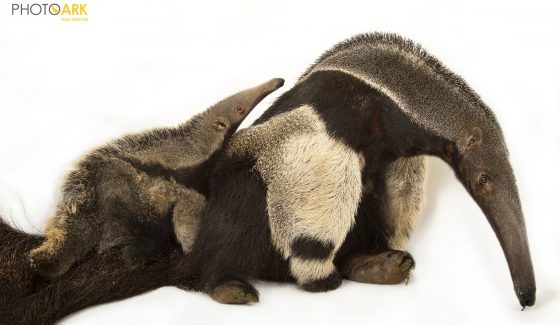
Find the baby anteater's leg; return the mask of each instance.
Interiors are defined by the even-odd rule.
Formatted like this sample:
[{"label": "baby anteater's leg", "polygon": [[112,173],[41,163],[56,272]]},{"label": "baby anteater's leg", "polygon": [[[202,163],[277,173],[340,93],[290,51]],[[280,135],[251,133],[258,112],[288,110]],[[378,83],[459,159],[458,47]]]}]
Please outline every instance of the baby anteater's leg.
[{"label": "baby anteater's leg", "polygon": [[38,247],[30,251],[29,258],[32,266],[40,276],[51,278],[57,277],[65,273],[75,262],[79,260],[91,250],[97,242],[97,234],[87,218],[81,218],[78,220],[71,220],[65,216],[61,215],[57,215],[48,221],[45,231],[45,241]]},{"label": "baby anteater's leg", "polygon": [[173,211],[173,226],[176,238],[181,245],[185,253],[189,253],[192,249],[198,232],[201,217],[206,204],[206,198],[198,192],[191,189],[184,188],[179,191]]}]

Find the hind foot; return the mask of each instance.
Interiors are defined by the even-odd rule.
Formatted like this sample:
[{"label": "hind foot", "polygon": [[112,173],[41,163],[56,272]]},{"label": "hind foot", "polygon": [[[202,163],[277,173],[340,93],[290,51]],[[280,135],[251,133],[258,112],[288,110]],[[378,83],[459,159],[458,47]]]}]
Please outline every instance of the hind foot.
[{"label": "hind foot", "polygon": [[259,301],[258,291],[251,285],[243,281],[237,280],[229,280],[215,287],[211,290],[209,294],[212,299],[220,303],[227,304],[250,304],[255,303]]},{"label": "hind foot", "polygon": [[415,263],[412,257],[408,252],[395,250],[390,250],[375,254],[358,254],[351,257],[346,262],[343,268],[343,273],[346,278],[357,282],[377,284],[398,284],[409,279],[411,271],[414,267]]},{"label": "hind foot", "polygon": [[28,257],[32,270],[41,277],[49,279],[58,277],[62,275],[67,272],[71,265],[67,263],[62,263],[57,257],[52,254],[48,253],[40,247],[33,250],[29,253]]}]

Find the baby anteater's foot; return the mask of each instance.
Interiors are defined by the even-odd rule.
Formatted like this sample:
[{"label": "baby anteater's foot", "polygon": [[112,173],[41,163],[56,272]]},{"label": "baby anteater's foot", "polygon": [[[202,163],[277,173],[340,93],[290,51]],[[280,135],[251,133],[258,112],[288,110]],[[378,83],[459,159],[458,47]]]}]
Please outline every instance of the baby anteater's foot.
[{"label": "baby anteater's foot", "polygon": [[68,270],[70,266],[65,263],[61,263],[59,259],[51,254],[42,249],[42,247],[33,250],[29,253],[28,258],[30,264],[33,271],[40,276],[44,278],[49,279],[58,277],[62,275]]},{"label": "baby anteater's foot", "polygon": [[343,268],[343,273],[346,278],[357,282],[377,284],[398,284],[409,279],[411,271],[414,267],[415,263],[412,257],[408,252],[395,250],[390,250],[375,254],[358,254],[348,259]]},{"label": "baby anteater's foot", "polygon": [[218,302],[225,304],[250,304],[258,302],[259,300],[258,292],[253,286],[246,282],[238,280],[231,280],[224,282],[212,289],[209,294],[211,298]]},{"label": "baby anteater's foot", "polygon": [[87,224],[83,227],[80,227],[67,234],[60,230],[56,230],[57,234],[53,235],[55,232],[52,226],[47,233],[50,233],[42,244],[38,247],[30,251],[28,256],[32,269],[39,275],[45,278],[56,278],[66,273],[75,263],[86,255],[91,249],[95,243],[92,236],[92,232],[87,230]]}]

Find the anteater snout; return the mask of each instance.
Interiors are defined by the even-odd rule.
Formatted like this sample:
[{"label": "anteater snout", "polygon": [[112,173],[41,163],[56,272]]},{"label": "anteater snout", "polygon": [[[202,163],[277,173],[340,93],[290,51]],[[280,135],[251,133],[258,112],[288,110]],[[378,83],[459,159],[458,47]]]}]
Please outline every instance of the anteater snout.
[{"label": "anteater snout", "polygon": [[532,306],[535,304],[536,296],[535,292],[536,292],[535,288],[533,287],[529,287],[531,288],[522,289],[518,288],[516,291],[517,296],[520,303],[523,308],[527,306]]},{"label": "anteater snout", "polygon": [[276,84],[275,88],[277,89],[283,86],[285,81],[283,80],[285,79],[279,78],[274,78],[276,79],[272,79],[274,80]]},{"label": "anteater snout", "polygon": [[280,78],[275,78],[268,81],[261,85],[262,89],[262,91],[268,94],[278,89],[284,85],[284,79]]}]

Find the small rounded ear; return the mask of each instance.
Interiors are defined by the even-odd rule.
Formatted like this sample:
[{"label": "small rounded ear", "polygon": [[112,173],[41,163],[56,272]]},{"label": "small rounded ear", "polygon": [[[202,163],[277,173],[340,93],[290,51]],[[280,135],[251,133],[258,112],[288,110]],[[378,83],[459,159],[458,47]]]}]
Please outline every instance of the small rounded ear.
[{"label": "small rounded ear", "polygon": [[225,130],[229,127],[228,126],[227,122],[222,119],[218,119],[213,122],[212,125],[216,130],[221,130],[219,131]]},{"label": "small rounded ear", "polygon": [[478,127],[474,127],[471,131],[466,134],[462,149],[463,152],[472,148],[475,146],[479,145],[482,141],[482,130]]}]

